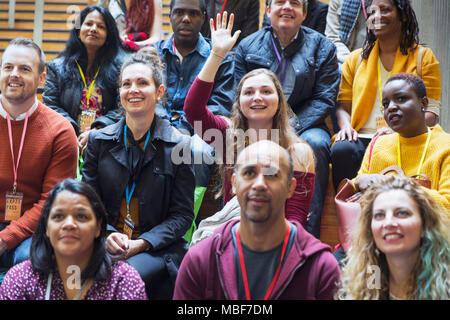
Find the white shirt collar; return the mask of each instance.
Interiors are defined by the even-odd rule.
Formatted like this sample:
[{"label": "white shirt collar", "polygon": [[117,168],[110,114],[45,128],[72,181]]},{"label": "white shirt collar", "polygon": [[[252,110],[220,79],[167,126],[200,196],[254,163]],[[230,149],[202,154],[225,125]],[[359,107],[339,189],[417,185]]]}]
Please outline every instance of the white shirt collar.
[{"label": "white shirt collar", "polygon": [[[1,102],[1,95],[0,98],[0,116],[4,118],[5,120],[7,117],[7,112],[4,108]],[[33,115],[32,114],[36,109],[38,105],[38,101],[37,97],[35,97],[35,101],[31,108],[29,110],[29,116]],[[12,120],[16,120],[14,121],[24,120],[26,115],[26,112],[25,112],[21,114],[16,118]]]}]

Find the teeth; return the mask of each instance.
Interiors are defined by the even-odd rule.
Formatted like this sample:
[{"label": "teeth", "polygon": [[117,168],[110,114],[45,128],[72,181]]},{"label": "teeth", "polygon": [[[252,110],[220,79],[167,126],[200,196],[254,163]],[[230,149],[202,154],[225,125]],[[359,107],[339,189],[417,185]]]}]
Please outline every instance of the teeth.
[{"label": "teeth", "polygon": [[11,87],[19,87],[22,85],[18,84],[12,83],[8,85]]},{"label": "teeth", "polygon": [[294,18],[292,16],[288,15],[283,15],[280,17],[285,18]]},{"label": "teeth", "polygon": [[129,99],[128,101],[132,103],[137,102],[143,101],[143,99],[140,99],[137,98],[133,99]]},{"label": "teeth", "polygon": [[393,239],[401,238],[402,236],[398,234],[393,234],[385,236],[385,238],[386,240]]},{"label": "teeth", "polygon": [[255,106],[251,107],[251,109],[264,109],[267,107],[263,106]]}]

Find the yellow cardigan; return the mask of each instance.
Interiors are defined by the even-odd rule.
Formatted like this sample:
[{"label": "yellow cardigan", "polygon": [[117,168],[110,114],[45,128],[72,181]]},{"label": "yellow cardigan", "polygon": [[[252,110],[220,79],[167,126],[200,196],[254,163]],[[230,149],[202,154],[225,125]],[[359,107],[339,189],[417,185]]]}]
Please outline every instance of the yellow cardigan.
[{"label": "yellow cardigan", "polygon": [[[379,59],[379,48],[377,40],[368,58],[369,59],[362,59],[357,69],[358,59],[362,49],[358,49],[352,52],[342,67],[342,73],[339,93],[338,98],[338,103],[352,103],[351,120],[351,125],[356,131],[360,130],[367,120],[371,112],[375,100],[378,93],[378,80],[377,63]],[[427,91],[427,98],[439,101],[441,96],[441,81],[439,63],[430,48],[423,49],[422,64],[422,78],[425,84]],[[392,74],[396,74],[401,72],[405,72],[417,74],[416,70],[417,66],[417,57],[420,45],[415,51],[407,55],[403,55],[398,47],[397,51],[394,66],[392,70]],[[438,113],[438,110],[430,110]]]},{"label": "yellow cardigan", "polygon": [[[425,174],[431,179],[431,189],[426,189],[429,193],[441,206],[447,210],[447,214],[450,215],[450,134],[446,133],[438,124],[431,128],[431,139],[425,156],[423,165],[420,173]],[[363,174],[370,174],[379,173],[384,169],[392,165],[397,165],[398,133],[381,136],[377,139],[373,148],[372,155],[370,162],[370,168],[368,168],[369,162],[370,145],[367,149],[360,169],[357,176],[354,181]],[[415,137],[409,138],[400,137],[401,153],[401,167],[407,176],[416,175],[421,157],[425,146],[428,133],[426,133]]]}]

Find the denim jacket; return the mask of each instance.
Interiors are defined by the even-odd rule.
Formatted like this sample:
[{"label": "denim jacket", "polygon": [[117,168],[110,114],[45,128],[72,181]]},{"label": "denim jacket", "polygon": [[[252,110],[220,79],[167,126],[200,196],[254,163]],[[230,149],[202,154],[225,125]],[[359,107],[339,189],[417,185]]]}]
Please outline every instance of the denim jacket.
[{"label": "denim jacket", "polygon": [[[336,53],[336,48],[333,43],[319,33],[306,27],[301,27],[298,35],[294,41],[282,51],[283,58],[290,51],[290,58],[295,74],[295,81],[292,93],[287,99],[299,122],[296,129],[299,134],[310,128],[319,127],[328,131],[324,121],[331,112],[335,104],[340,82]],[[272,27],[264,27],[263,29],[242,40],[235,52],[235,80],[236,84],[249,71],[259,68],[266,68],[276,73],[280,65],[273,42],[280,48],[278,40],[274,36],[272,41]]]},{"label": "denim jacket", "polygon": [[[160,41],[154,44],[160,57],[166,66],[166,72],[165,77],[167,92],[164,110],[167,115],[161,114],[161,106],[157,112],[158,116],[169,119],[173,116],[174,112],[184,116],[183,107],[187,93],[195,78],[199,73],[207,59],[212,48],[210,40],[199,34],[199,38],[196,46],[194,50],[184,57],[181,64],[178,57],[173,50],[173,41],[174,35],[172,34],[168,39]],[[218,71],[215,77],[213,90],[208,101],[208,107],[210,111],[217,115],[229,116],[234,97],[234,78],[233,74],[234,70],[234,61],[229,53],[222,62]],[[191,125],[185,121],[188,126]]]}]

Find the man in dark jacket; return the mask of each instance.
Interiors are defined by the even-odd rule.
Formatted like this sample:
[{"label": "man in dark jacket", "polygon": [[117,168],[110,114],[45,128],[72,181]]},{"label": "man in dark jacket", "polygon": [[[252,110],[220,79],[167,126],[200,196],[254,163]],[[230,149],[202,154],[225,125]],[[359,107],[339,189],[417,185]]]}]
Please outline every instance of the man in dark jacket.
[{"label": "man in dark jacket", "polygon": [[210,20],[211,18],[215,19],[218,13],[226,11],[230,14],[234,13],[234,22],[232,32],[233,35],[237,30],[241,30],[240,36],[234,46],[235,48],[243,38],[259,30],[260,12],[260,1],[254,0],[205,0],[206,4],[206,18],[201,30],[202,35],[207,38],[211,38],[210,27]]},{"label": "man in dark jacket", "polygon": [[213,236],[207,238],[190,248],[181,264],[175,286],[174,299],[199,299],[203,300],[218,299],[242,300],[283,299],[333,299],[340,276],[338,264],[332,255],[330,248],[306,232],[300,224],[288,222],[285,218],[285,203],[295,190],[296,180],[293,176],[292,159],[287,151],[274,142],[264,140],[255,143],[243,150],[238,157],[232,179],[233,189],[237,196],[240,207],[240,220],[232,220],[216,230]]},{"label": "man in dark jacket", "polygon": [[316,31],[301,26],[306,17],[305,6],[308,0],[271,0],[267,9],[271,25],[243,39],[236,49],[235,56],[235,83],[237,84],[246,73],[256,68],[267,68],[277,74],[283,86],[283,90],[289,104],[297,117],[296,129],[299,136],[310,144],[314,151],[316,159],[316,170],[315,187],[306,229],[319,239],[320,234],[321,216],[329,178],[330,146],[330,135],[324,120],[331,112],[334,107],[339,86],[340,79],[336,55],[336,48],[328,39]]},{"label": "man in dark jacket", "polygon": [[[194,80],[209,56],[212,47],[209,39],[205,39],[201,34],[200,30],[205,20],[205,12],[206,8],[204,0],[172,0],[170,4],[170,19],[173,33],[168,39],[157,42],[154,46],[165,65],[165,83],[167,90],[166,98],[164,107],[157,105],[156,114],[162,118],[170,120],[172,125],[180,129],[186,130],[192,135],[193,129],[186,119],[183,110],[184,101],[188,91]],[[223,61],[215,78],[213,90],[208,101],[208,107],[210,111],[217,115],[229,116],[234,95],[234,78],[233,74],[234,64],[232,57],[228,54]]]}]

